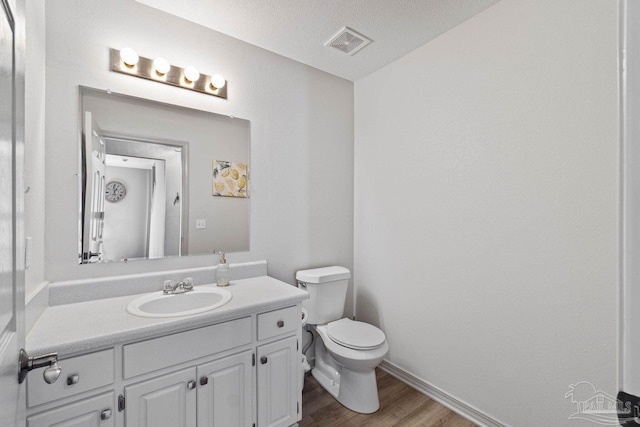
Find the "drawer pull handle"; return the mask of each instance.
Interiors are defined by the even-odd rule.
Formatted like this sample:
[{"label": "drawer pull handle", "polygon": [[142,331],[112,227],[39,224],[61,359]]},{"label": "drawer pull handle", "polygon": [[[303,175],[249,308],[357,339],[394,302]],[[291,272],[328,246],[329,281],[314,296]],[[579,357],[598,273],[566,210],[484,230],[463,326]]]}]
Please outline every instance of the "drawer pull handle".
[{"label": "drawer pull handle", "polygon": [[72,374],[67,377],[67,385],[70,386],[78,383],[79,381],[79,374]]},{"label": "drawer pull handle", "polygon": [[268,360],[266,356],[262,356],[260,359],[261,364],[265,364],[269,361]]},{"label": "drawer pull handle", "polygon": [[196,381],[192,380],[187,383],[187,388],[188,390],[192,390],[195,389],[196,385]]},{"label": "drawer pull handle", "polygon": [[280,328],[284,327],[284,321],[282,320],[278,320],[277,323],[277,327]]},{"label": "drawer pull handle", "polygon": [[203,386],[207,384],[208,384],[208,377],[204,376],[203,375],[200,379],[200,385]]},{"label": "drawer pull handle", "polygon": [[101,417],[100,415],[101,420],[106,420],[111,418],[112,414],[112,410],[110,409],[106,409],[101,412]]}]

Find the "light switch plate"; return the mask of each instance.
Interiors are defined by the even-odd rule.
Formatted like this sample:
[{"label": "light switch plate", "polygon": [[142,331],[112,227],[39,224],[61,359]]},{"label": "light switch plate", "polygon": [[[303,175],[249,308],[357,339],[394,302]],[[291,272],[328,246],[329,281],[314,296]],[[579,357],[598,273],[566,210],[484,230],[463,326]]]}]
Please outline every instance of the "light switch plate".
[{"label": "light switch plate", "polygon": [[206,229],[206,219],[196,219],[196,223],[195,228],[198,229]]}]

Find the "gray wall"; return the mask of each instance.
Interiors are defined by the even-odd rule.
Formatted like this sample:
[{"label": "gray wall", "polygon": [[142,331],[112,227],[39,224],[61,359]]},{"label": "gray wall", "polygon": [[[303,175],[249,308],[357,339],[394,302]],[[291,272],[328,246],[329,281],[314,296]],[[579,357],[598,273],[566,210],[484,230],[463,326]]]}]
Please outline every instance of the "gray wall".
[{"label": "gray wall", "polygon": [[[129,0],[100,1],[94,0],[48,0],[46,4],[47,67],[46,116],[46,207],[47,211],[45,261],[46,278],[53,281],[215,264],[218,258],[211,255],[174,259],[131,262],[126,264],[77,265],[77,180],[79,132],[79,103],[78,84],[251,120],[251,251],[229,255],[230,262],[268,259],[270,275],[293,284],[296,269],[339,263],[352,268],[353,231],[353,83],[344,80]],[[221,73],[228,79],[229,100],[225,100],[109,71],[109,47],[120,48],[131,46],[142,55],[149,57],[164,56],[177,66],[193,65],[206,74]]]},{"label": "gray wall", "polygon": [[614,397],[616,392],[616,364],[618,153],[617,44],[617,2],[594,0],[504,0],[392,64],[359,81],[355,85],[355,272],[357,317],[381,325],[390,342],[389,361],[509,426],[574,426],[568,418],[577,408],[565,395],[571,385],[585,380]]}]

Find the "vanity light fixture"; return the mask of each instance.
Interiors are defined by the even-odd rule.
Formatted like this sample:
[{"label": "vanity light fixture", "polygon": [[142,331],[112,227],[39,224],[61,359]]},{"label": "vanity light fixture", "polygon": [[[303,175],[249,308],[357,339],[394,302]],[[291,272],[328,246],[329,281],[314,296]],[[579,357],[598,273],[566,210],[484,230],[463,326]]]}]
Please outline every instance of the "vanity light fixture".
[{"label": "vanity light fixture", "polygon": [[208,75],[202,74],[194,67],[190,66],[183,68],[170,64],[168,60],[162,57],[152,59],[139,56],[132,48],[123,48],[122,50],[110,49],[111,66],[111,70],[117,72],[151,80],[227,99],[227,83],[223,76],[219,74]]},{"label": "vanity light fixture", "polygon": [[195,67],[189,66],[184,69],[184,76],[188,83],[192,83],[197,81],[200,77],[200,73],[199,72]]},{"label": "vanity light fixture", "polygon": [[120,57],[123,63],[128,66],[131,67],[135,66],[139,61],[139,57],[135,51],[133,49],[126,47],[127,48],[123,48],[120,52]]},{"label": "vanity light fixture", "polygon": [[226,82],[225,81],[224,77],[219,74],[215,74],[211,76],[210,86],[215,89],[220,89],[224,87]]},{"label": "vanity light fixture", "polygon": [[170,63],[166,59],[162,57],[159,57],[153,60],[153,67],[155,71],[158,75],[162,76],[166,74],[170,71],[171,67]]}]

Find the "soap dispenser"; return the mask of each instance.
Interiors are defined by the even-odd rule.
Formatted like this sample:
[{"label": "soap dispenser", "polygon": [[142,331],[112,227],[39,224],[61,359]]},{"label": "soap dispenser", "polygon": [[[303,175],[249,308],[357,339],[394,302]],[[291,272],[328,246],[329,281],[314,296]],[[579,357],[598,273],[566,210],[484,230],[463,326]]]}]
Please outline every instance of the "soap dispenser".
[{"label": "soap dispenser", "polygon": [[217,266],[217,271],[216,275],[217,279],[217,286],[223,287],[224,286],[228,286],[229,284],[230,275],[229,266],[226,260],[224,252],[219,252],[219,262]]}]

